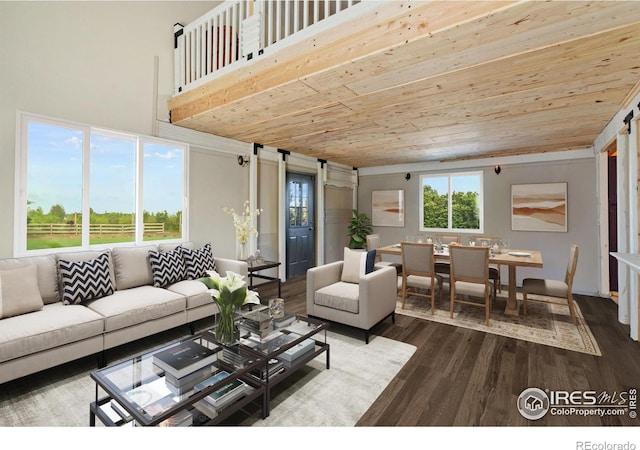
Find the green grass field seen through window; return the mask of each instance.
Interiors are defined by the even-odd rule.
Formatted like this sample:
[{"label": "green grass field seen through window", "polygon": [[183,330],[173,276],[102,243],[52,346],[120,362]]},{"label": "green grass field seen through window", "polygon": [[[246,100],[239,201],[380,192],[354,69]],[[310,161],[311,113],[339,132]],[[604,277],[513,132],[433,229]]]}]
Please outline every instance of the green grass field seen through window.
[{"label": "green grass field seen through window", "polygon": [[[27,238],[27,250],[53,249],[56,248],[79,247],[81,244],[81,238],[76,236],[72,237],[48,237]],[[134,240],[133,236],[111,236],[107,237],[99,237],[91,238],[90,245],[99,245],[128,242],[133,242]],[[151,235],[143,237],[146,240],[162,240],[179,238],[181,235],[162,234],[164,235]]]}]

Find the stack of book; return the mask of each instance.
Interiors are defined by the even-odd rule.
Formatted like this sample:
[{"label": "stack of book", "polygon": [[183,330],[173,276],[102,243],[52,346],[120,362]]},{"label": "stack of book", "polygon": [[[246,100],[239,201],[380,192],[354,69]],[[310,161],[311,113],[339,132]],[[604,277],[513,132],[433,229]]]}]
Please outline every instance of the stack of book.
[{"label": "stack of book", "polygon": [[247,333],[256,336],[260,339],[262,339],[269,335],[273,330],[273,320],[267,308],[259,310],[253,311],[244,314],[238,325]]},{"label": "stack of book", "polygon": [[283,316],[278,318],[273,317],[273,327],[276,329],[285,327],[291,324],[295,321],[297,317],[295,314],[287,313],[285,312]]},{"label": "stack of book", "polygon": [[221,366],[225,366],[230,369],[234,370],[248,366],[256,361],[256,356],[247,352],[239,353],[242,351],[239,349],[230,349],[225,347],[221,353],[221,358],[220,356],[219,362]]},{"label": "stack of book", "polygon": [[[227,406],[245,395],[250,388],[242,380],[234,379],[220,387],[194,405],[203,412],[212,418],[216,416],[218,412]],[[194,390],[199,391],[215,384],[228,377],[229,373],[225,371],[219,371],[214,375],[196,386]]]},{"label": "stack of book", "polygon": [[293,333],[287,334],[279,331],[275,331],[264,339],[260,340],[248,339],[240,340],[243,344],[267,354],[273,353],[274,352],[284,345],[287,344],[300,337],[299,335]]},{"label": "stack of book", "polygon": [[183,377],[177,378],[166,372],[165,373],[165,381],[167,386],[175,395],[180,396],[189,392],[199,383],[205,380],[211,376],[213,367],[210,364],[200,369],[199,369]]},{"label": "stack of book", "polygon": [[264,381],[267,377],[267,373],[269,378],[270,378],[276,374],[282,372],[285,368],[282,361],[275,359],[270,359],[268,362],[268,368],[263,366],[259,368],[252,371],[252,374],[258,377]]},{"label": "stack of book", "polygon": [[117,417],[110,414],[109,413],[109,417],[113,420],[116,425],[120,425],[128,422],[132,420],[132,416],[115,400],[112,399],[110,402],[111,409],[117,413]]},{"label": "stack of book", "polygon": [[175,379],[180,379],[214,363],[217,359],[217,353],[220,349],[220,347],[213,349],[207,348],[192,340],[186,340],[175,345],[165,350],[155,353],[153,357],[153,363],[160,368],[167,374]]},{"label": "stack of book", "polygon": [[[312,339],[305,339],[305,340],[297,344],[278,355],[278,359],[283,362],[284,367],[288,368],[294,365],[303,358],[315,350],[315,341]],[[301,336],[291,333],[286,336],[297,338]]]}]

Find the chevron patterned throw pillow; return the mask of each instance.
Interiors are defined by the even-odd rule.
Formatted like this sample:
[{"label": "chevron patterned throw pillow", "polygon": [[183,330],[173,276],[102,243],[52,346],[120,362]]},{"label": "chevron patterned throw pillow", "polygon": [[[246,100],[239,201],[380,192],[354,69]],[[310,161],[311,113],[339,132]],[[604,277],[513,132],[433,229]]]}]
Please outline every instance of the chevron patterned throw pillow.
[{"label": "chevron patterned throw pillow", "polygon": [[182,254],[182,247],[178,246],[174,250],[163,252],[152,250],[149,251],[149,258],[153,275],[153,285],[156,287],[162,287],[186,279],[186,271]]},{"label": "chevron patterned throw pillow", "polygon": [[215,270],[215,261],[212,252],[212,248],[209,242],[199,249],[192,250],[182,247],[182,254],[186,268],[187,278],[192,280],[207,276],[206,270]]},{"label": "chevron patterned throw pillow", "polygon": [[102,297],[113,294],[114,290],[110,275],[109,266],[109,258],[107,253],[104,253],[95,259],[86,261],[75,262],[59,259],[58,264],[63,286],[63,303],[67,305],[72,304],[79,304],[85,301]]}]

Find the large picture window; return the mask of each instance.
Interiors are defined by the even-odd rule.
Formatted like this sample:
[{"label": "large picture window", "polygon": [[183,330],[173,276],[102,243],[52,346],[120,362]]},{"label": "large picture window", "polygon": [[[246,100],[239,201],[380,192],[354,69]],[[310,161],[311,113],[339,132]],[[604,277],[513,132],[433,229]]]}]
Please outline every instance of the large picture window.
[{"label": "large picture window", "polygon": [[185,229],[186,167],[187,145],[149,137],[113,131],[21,113],[19,119],[17,155],[18,191],[16,197],[16,255],[58,248],[80,248],[106,246],[119,243],[137,243],[162,240],[186,240]]},{"label": "large picture window", "polygon": [[482,187],[483,183],[482,172],[467,172],[463,173],[430,175],[422,175],[420,179],[421,197],[420,231],[464,231],[483,232],[483,202]]}]

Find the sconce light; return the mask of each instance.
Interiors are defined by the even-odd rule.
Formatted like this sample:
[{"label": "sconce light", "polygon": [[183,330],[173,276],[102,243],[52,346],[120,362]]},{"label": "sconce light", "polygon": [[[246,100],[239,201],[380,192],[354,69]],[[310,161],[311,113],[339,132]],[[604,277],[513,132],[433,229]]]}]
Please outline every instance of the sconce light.
[{"label": "sconce light", "polygon": [[239,155],[237,159],[238,160],[238,164],[243,167],[247,165],[249,163],[249,159],[248,156]]},{"label": "sconce light", "polygon": [[411,174],[409,173],[408,172],[405,176],[405,180],[409,181],[411,177]]},{"label": "sconce light", "polygon": [[501,167],[500,165],[496,165],[494,168],[494,173],[495,171],[496,175],[499,175],[501,172]]}]

